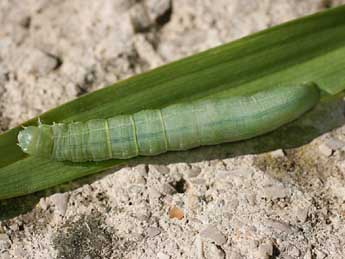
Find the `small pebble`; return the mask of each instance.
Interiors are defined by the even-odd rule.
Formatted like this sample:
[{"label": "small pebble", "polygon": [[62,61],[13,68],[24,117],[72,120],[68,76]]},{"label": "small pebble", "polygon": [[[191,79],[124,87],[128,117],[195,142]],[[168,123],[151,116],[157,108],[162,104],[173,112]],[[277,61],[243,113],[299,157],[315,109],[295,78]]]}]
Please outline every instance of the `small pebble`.
[{"label": "small pebble", "polygon": [[164,165],[149,165],[149,172],[151,172],[163,174],[168,174],[170,171],[168,167]]},{"label": "small pebble", "polygon": [[154,68],[164,63],[160,55],[158,55],[152,44],[147,40],[145,35],[139,34],[138,33],[135,37],[134,42],[134,46],[139,55],[142,60],[147,61],[148,64],[150,64],[150,68]]},{"label": "small pebble", "polygon": [[254,193],[250,193],[246,195],[246,199],[247,199],[249,205],[251,206],[255,206],[256,204],[256,194]]},{"label": "small pebble", "polygon": [[264,192],[263,196],[273,200],[276,199],[280,198],[284,198],[290,195],[289,190],[281,186],[277,185],[273,186],[269,186],[264,188]]},{"label": "small pebble", "polygon": [[321,154],[327,157],[329,157],[333,154],[333,150],[328,146],[324,143],[323,142],[320,146],[319,144],[319,150]]},{"label": "small pebble", "polygon": [[162,195],[157,189],[153,187],[149,187],[148,192],[149,198],[154,200],[158,200]]},{"label": "small pebble", "polygon": [[140,164],[136,166],[132,169],[135,171],[139,173],[140,175],[145,176],[146,176],[148,172],[148,168],[146,164]]},{"label": "small pebble", "polygon": [[50,197],[51,201],[55,207],[56,211],[62,216],[64,216],[66,212],[68,203],[69,196],[68,193],[56,193]]},{"label": "small pebble", "polygon": [[30,52],[30,54],[24,63],[26,68],[30,71],[27,71],[38,75],[41,76],[45,75],[55,69],[56,69],[59,64],[59,58],[47,53],[42,52],[35,49]]},{"label": "small pebble", "polygon": [[259,250],[261,255],[266,256],[272,256],[273,254],[273,245],[272,241],[269,240],[259,246]]},{"label": "small pebble", "polygon": [[194,241],[194,253],[197,259],[198,258],[202,258],[204,257],[203,248],[203,243],[201,239],[200,235],[197,235]]},{"label": "small pebble", "polygon": [[228,173],[233,177],[240,177],[246,179],[250,179],[254,174],[254,173],[253,169],[245,167],[244,168],[238,169],[233,170]]},{"label": "small pebble", "polygon": [[224,166],[226,166],[223,160],[218,159],[214,159],[214,160],[209,161],[209,165],[217,170],[223,170],[227,167]]},{"label": "small pebble", "polygon": [[147,233],[148,237],[152,238],[153,237],[154,237],[160,234],[161,232],[161,231],[159,228],[155,227],[150,227],[147,229]]},{"label": "small pebble", "polygon": [[161,190],[163,194],[171,194],[169,195],[176,193],[176,189],[174,187],[167,183],[165,183],[161,186]]},{"label": "small pebble", "polygon": [[255,250],[257,247],[258,249],[259,243],[257,240],[251,239],[249,240],[248,240],[246,245],[252,250]]},{"label": "small pebble", "polygon": [[0,259],[10,259],[11,258],[9,252],[8,251],[4,251],[0,253]]},{"label": "small pebble", "polygon": [[224,251],[217,247],[215,244],[211,243],[208,243],[204,244],[204,254],[206,255],[205,258],[220,259],[225,259],[225,255]]},{"label": "small pebble", "polygon": [[285,157],[285,154],[283,150],[281,149],[280,149],[270,152],[271,157],[274,158],[281,158]]},{"label": "small pebble", "polygon": [[24,248],[21,246],[17,246],[16,248],[15,246],[14,252],[15,258],[25,258],[26,254]]},{"label": "small pebble", "polygon": [[0,234],[5,233],[4,227],[2,225],[0,221]]},{"label": "small pebble", "polygon": [[303,258],[304,259],[314,259],[312,257],[312,253],[310,249],[308,249],[305,254]]},{"label": "small pebble", "polygon": [[293,231],[289,224],[276,220],[267,220],[266,222],[266,226],[270,227],[275,230],[277,230],[281,232],[290,233],[294,232]]},{"label": "small pebble", "polygon": [[320,250],[316,250],[314,251],[316,258],[317,259],[322,259],[326,258],[327,255],[321,251]]},{"label": "small pebble", "polygon": [[157,255],[158,259],[170,259],[171,257],[170,256],[165,254],[161,252],[157,252],[159,253]]},{"label": "small pebble", "polygon": [[48,207],[48,203],[47,203],[45,198],[43,197],[42,197],[39,202],[38,204],[41,209],[42,207],[42,210],[47,210]]},{"label": "small pebble", "polygon": [[135,183],[141,185],[145,185],[146,184],[146,180],[145,177],[138,175],[135,177]]},{"label": "small pebble", "polygon": [[130,10],[130,18],[132,23],[133,29],[137,32],[142,32],[148,29],[152,24],[152,22],[145,9],[145,6],[141,3],[136,3]]},{"label": "small pebble", "polygon": [[229,256],[226,258],[233,259],[242,259],[243,257],[239,252],[235,251],[230,251]]},{"label": "small pebble", "polygon": [[169,209],[169,216],[171,219],[175,218],[179,220],[182,220],[184,216],[184,214],[182,210],[177,207],[173,207]]},{"label": "small pebble", "polygon": [[203,178],[194,178],[189,181],[191,184],[192,185],[206,185],[206,180]]},{"label": "small pebble", "polygon": [[235,197],[234,197],[231,199],[226,201],[226,208],[231,210],[236,211],[237,207],[238,209],[239,204],[239,200]]},{"label": "small pebble", "polygon": [[22,224],[18,222],[15,222],[9,226],[10,229],[15,232],[19,231],[19,224]]},{"label": "small pebble", "polygon": [[0,251],[3,250],[10,248],[10,240],[7,234],[0,234]]},{"label": "small pebble", "polygon": [[153,20],[153,21],[158,19],[166,13],[171,9],[171,0],[146,0],[145,2],[147,10],[147,12],[151,20]]},{"label": "small pebble", "polygon": [[[95,83],[97,79],[96,72],[93,70],[89,70],[91,71],[87,71],[84,77],[84,83],[88,85],[91,85]],[[87,90],[86,88],[85,90]]]},{"label": "small pebble", "polygon": [[231,172],[226,170],[217,170],[216,173],[216,175],[215,175],[217,179],[223,179],[230,178],[231,176]]},{"label": "small pebble", "polygon": [[334,138],[330,138],[332,139],[327,140],[325,144],[330,148],[335,151],[341,149],[345,147],[345,142],[341,140]]},{"label": "small pebble", "polygon": [[186,172],[186,173],[189,178],[193,178],[198,176],[201,172],[201,168],[199,167],[194,167],[192,168]]},{"label": "small pebble", "polygon": [[205,239],[208,240],[212,241],[219,245],[226,243],[226,237],[218,230],[216,226],[212,225],[209,225],[201,231],[200,232],[200,236]]},{"label": "small pebble", "polygon": [[298,220],[302,223],[303,223],[307,221],[308,213],[308,208],[298,208],[296,212],[295,213],[296,216]]}]

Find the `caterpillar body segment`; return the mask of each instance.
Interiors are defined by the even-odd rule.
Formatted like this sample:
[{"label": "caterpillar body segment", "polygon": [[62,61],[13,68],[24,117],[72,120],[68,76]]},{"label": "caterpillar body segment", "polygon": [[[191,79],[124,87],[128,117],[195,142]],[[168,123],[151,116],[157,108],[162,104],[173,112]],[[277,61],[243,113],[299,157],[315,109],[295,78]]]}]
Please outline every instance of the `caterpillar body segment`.
[{"label": "caterpillar body segment", "polygon": [[143,110],[133,114],[115,116],[107,119],[95,119],[84,122],[75,122],[67,124],[60,123],[51,125],[40,124],[38,127],[30,126],[21,131],[18,136],[19,145],[25,153],[60,161],[68,160],[76,162],[91,161],[98,161],[116,158],[121,159],[126,159],[140,155],[147,156],[155,155],[169,151],[185,150],[204,145],[211,145],[247,139],[272,131],[283,125],[296,119],[316,105],[320,98],[320,91],[314,83],[290,87],[278,87],[258,92],[249,96],[240,96],[225,98],[206,99],[187,103],[178,103],[161,109]]}]

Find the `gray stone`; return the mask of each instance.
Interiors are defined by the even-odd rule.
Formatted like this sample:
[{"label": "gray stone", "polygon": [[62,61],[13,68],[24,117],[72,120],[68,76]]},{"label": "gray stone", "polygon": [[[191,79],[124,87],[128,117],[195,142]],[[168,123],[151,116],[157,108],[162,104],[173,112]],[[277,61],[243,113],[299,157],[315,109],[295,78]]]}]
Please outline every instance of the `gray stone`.
[{"label": "gray stone", "polygon": [[191,169],[186,172],[187,176],[190,178],[194,178],[198,176],[201,172],[201,168],[199,167],[192,167]]},{"label": "gray stone", "polygon": [[1,222],[0,220],[0,234],[5,233],[5,231],[4,227]]},{"label": "gray stone", "polygon": [[237,251],[230,251],[228,255],[228,258],[231,259],[241,259],[244,257]]},{"label": "gray stone", "polygon": [[148,170],[148,169],[147,165],[143,164],[138,164],[140,165],[135,166],[133,169],[141,175],[143,176],[147,176]]},{"label": "gray stone", "polygon": [[64,216],[66,212],[68,203],[69,195],[68,193],[56,193],[50,197],[50,199],[52,203],[55,207],[57,213],[58,213],[62,216]]},{"label": "gray stone", "polygon": [[50,72],[56,68],[57,68],[58,64],[58,58],[51,54],[42,52],[42,51],[35,49],[31,49],[29,53],[25,53],[27,56],[22,65],[23,70],[25,70],[29,73],[32,73],[39,76],[42,76]]},{"label": "gray stone", "polygon": [[17,246],[14,248],[14,252],[15,258],[25,258],[26,254],[24,249],[23,246],[19,245],[21,246]]},{"label": "gray stone", "polygon": [[148,194],[151,201],[151,199],[154,200],[158,200],[162,195],[162,193],[158,191],[155,187],[150,187],[148,190]]},{"label": "gray stone", "polygon": [[149,165],[149,172],[152,172],[162,174],[168,174],[170,170],[169,169],[167,166],[163,165]]},{"label": "gray stone", "polygon": [[10,245],[11,247],[10,239],[7,234],[3,233],[2,235],[0,232],[0,253],[3,250],[10,248]]},{"label": "gray stone", "polygon": [[156,227],[150,227],[147,229],[147,233],[148,237],[149,237],[151,238],[156,236],[160,234],[161,233],[161,229],[160,229]]},{"label": "gray stone", "polygon": [[20,222],[14,222],[14,223],[10,225],[10,229],[14,232],[18,231],[19,230],[19,226]]},{"label": "gray stone", "polygon": [[221,245],[225,243],[226,243],[226,238],[223,233],[218,230],[216,226],[212,225],[208,225],[207,227],[200,231],[200,235],[203,239],[215,242],[216,244]]},{"label": "gray stone", "polygon": [[194,254],[196,258],[202,258],[204,257],[203,246],[203,242],[201,238],[200,234],[196,236],[193,244],[194,248]]},{"label": "gray stone", "polygon": [[144,4],[139,2],[140,3],[135,4],[130,10],[130,15],[133,27],[136,32],[141,32],[147,30],[152,24],[152,22],[148,14]]},{"label": "gray stone", "polygon": [[283,187],[278,185],[273,185],[275,186],[270,186],[264,187],[264,189],[263,196],[273,200],[275,199],[288,197],[290,194],[290,193],[289,189]]},{"label": "gray stone", "polygon": [[233,171],[229,172],[232,175],[230,176],[237,177],[241,177],[245,179],[250,179],[254,174],[253,168],[252,168],[245,166],[239,169],[231,170]]},{"label": "gray stone", "polygon": [[295,215],[296,215],[297,219],[302,223],[306,222],[308,215],[308,210],[309,212],[308,208],[298,208]]},{"label": "gray stone", "polygon": [[234,197],[231,199],[226,201],[226,208],[232,210],[232,211],[236,211],[239,205],[239,200],[235,197]]},{"label": "gray stone", "polygon": [[246,244],[249,249],[250,247],[250,250],[254,251],[258,248],[259,244],[259,241],[254,239],[249,239],[251,240],[248,240],[247,244]]},{"label": "gray stone", "polygon": [[146,39],[144,35],[137,35],[135,38],[134,44],[135,48],[137,51],[140,58],[149,64],[149,68],[154,68],[158,66],[163,64],[163,60],[161,58],[156,52],[154,48],[151,43],[147,40]]},{"label": "gray stone", "polygon": [[231,172],[227,170],[218,170],[217,169],[216,174],[217,179],[225,179],[231,177]]},{"label": "gray stone", "polygon": [[192,186],[195,185],[206,185],[206,179],[202,178],[192,178],[194,179],[190,179],[189,182]]},{"label": "gray stone", "polygon": [[171,185],[167,183],[164,183],[161,187],[161,192],[164,194],[166,194],[170,195],[174,193],[176,193],[176,189]]},{"label": "gray stone", "polygon": [[316,258],[317,259],[323,259],[327,257],[327,254],[317,249],[315,250],[314,251]]},{"label": "gray stone", "polygon": [[158,19],[163,15],[167,13],[171,8],[172,1],[170,0],[145,0],[146,8],[147,8],[147,12],[149,16],[152,21],[156,21]]},{"label": "gray stone", "polygon": [[141,185],[145,185],[146,184],[146,180],[145,177],[141,176],[142,175],[137,175],[135,178],[134,184],[135,183]]},{"label": "gray stone", "polygon": [[327,140],[325,144],[331,149],[335,151],[341,149],[345,147],[345,142],[339,139],[335,138],[331,138]]},{"label": "gray stone", "polygon": [[308,249],[305,254],[303,258],[304,259],[313,259],[312,254],[312,253],[311,249]]},{"label": "gray stone", "polygon": [[205,258],[214,259],[223,259],[225,258],[225,254],[224,251],[217,247],[215,244],[211,243],[205,243],[204,246],[204,252]]},{"label": "gray stone", "polygon": [[250,193],[245,196],[250,206],[255,206],[256,204],[256,194],[254,193]]},{"label": "gray stone", "polygon": [[259,250],[261,255],[264,256],[272,256],[273,254],[273,244],[271,240],[267,240],[267,241],[259,246]]},{"label": "gray stone", "polygon": [[270,152],[270,155],[274,158],[281,158],[285,157],[285,154],[283,150],[281,149],[280,149]]},{"label": "gray stone", "polygon": [[4,252],[0,252],[0,259],[11,259],[10,253],[7,251],[2,251]]},{"label": "gray stone", "polygon": [[159,251],[157,255],[158,259],[170,259],[171,257],[170,256],[165,254],[165,253],[160,252]]},{"label": "gray stone", "polygon": [[284,222],[276,220],[267,220],[265,224],[274,230],[278,230],[277,231],[286,233],[288,234],[293,232],[293,230],[290,226],[290,225]]},{"label": "gray stone", "polygon": [[333,150],[327,145],[324,143],[323,143],[319,145],[319,150],[321,154],[327,157],[329,157],[333,154]]},{"label": "gray stone", "polygon": [[39,206],[43,209],[41,210],[47,210],[49,206],[49,204],[47,202],[45,197],[42,197],[39,202]]}]

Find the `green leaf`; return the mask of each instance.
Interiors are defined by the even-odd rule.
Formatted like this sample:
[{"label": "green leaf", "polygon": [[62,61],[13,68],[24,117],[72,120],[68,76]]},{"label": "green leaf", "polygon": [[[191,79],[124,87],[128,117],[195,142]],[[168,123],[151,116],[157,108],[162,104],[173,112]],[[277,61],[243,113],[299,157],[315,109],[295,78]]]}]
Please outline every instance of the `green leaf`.
[{"label": "green leaf", "polygon": [[[54,122],[83,121],[95,118],[105,118],[124,113],[130,113],[149,108],[159,108],[177,102],[212,96],[220,96],[246,94],[270,87],[298,84],[309,81],[315,82],[328,94],[335,95],[345,89],[345,6],[340,7],[280,25],[244,38],[161,67],[120,82],[62,105],[39,116],[43,123],[50,124]],[[16,144],[16,137],[21,127],[17,127],[8,131],[0,136],[0,199],[8,198],[27,194],[50,187],[87,175],[99,172],[118,164],[132,161],[114,160],[96,163],[83,163],[55,162],[27,156],[22,152]],[[23,125],[36,125],[38,119],[34,118]],[[230,145],[221,145],[226,148]]]}]

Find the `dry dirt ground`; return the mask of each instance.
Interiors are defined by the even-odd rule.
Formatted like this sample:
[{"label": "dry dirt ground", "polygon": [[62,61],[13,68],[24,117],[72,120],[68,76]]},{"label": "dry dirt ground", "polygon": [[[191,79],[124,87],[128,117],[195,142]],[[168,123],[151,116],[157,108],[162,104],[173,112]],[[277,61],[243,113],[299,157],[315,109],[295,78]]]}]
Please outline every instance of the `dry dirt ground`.
[{"label": "dry dirt ground", "polygon": [[[340,127],[299,148],[282,150],[254,155],[241,155],[230,158],[223,155],[216,159],[200,159],[196,162],[143,164],[111,171],[87,181],[76,183],[74,188],[50,190],[33,202],[28,198],[17,199],[19,203],[30,203],[29,209],[6,216],[0,222],[0,258],[71,258],[75,259],[112,258],[297,258],[344,258],[345,251],[345,127]],[[344,3],[345,1],[295,0],[110,0],[0,0],[0,130],[5,130],[62,103],[119,80],[177,59],[301,16]],[[337,111],[332,110],[334,116],[342,116],[344,109],[341,105]]]}]

